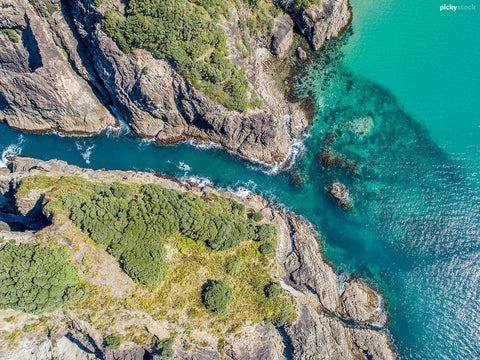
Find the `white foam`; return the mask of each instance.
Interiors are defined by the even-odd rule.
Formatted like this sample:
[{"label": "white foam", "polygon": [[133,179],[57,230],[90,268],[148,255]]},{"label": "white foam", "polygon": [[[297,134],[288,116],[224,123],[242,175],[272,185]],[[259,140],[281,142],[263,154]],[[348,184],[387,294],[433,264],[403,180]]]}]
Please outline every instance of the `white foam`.
[{"label": "white foam", "polygon": [[257,185],[254,181],[250,180],[249,179],[246,183],[244,182],[237,182],[237,183],[234,187],[228,186],[226,189],[226,191],[236,194],[238,196],[243,198],[247,198],[250,194],[254,193],[257,186]]},{"label": "white foam", "polygon": [[203,187],[208,185],[211,186],[214,184],[207,178],[196,176],[191,175],[189,176],[184,176],[179,179],[181,183],[185,185],[194,184],[200,186],[198,187]]},{"label": "white foam", "polygon": [[156,142],[155,138],[138,138],[138,147],[141,149],[147,147],[156,143]]},{"label": "white foam", "polygon": [[90,164],[90,157],[92,153],[92,151],[95,146],[94,144],[89,146],[86,144],[85,143],[81,144],[79,142],[75,142],[75,143],[77,150],[81,152],[81,155],[84,160],[87,163],[85,164]]},{"label": "white foam", "polygon": [[193,139],[189,139],[184,142],[199,149],[205,150],[207,149],[222,148],[222,146],[218,144],[213,142],[201,141]]},{"label": "white foam", "polygon": [[2,152],[0,159],[0,168],[4,168],[7,167],[8,159],[8,157],[20,155],[22,151],[21,145],[24,143],[24,139],[23,135],[20,135],[16,144],[11,144],[5,148]]},{"label": "white foam", "polygon": [[184,163],[185,162],[178,162],[180,163],[176,166],[181,170],[182,170],[186,172],[190,171],[191,169],[189,165]]},{"label": "white foam", "polygon": [[114,106],[110,106],[110,108],[113,113],[120,124],[120,127],[110,127],[112,126],[107,127],[105,133],[107,137],[117,137],[123,135],[128,135],[132,133],[132,131],[130,127],[127,122],[123,119]]}]

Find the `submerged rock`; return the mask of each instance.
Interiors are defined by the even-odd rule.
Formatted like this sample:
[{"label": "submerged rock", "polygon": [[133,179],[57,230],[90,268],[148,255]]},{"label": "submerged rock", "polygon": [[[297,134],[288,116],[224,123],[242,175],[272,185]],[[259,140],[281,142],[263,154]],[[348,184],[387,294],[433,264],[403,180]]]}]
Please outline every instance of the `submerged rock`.
[{"label": "submerged rock", "polygon": [[347,211],[351,211],[353,209],[353,205],[347,187],[343,184],[337,181],[334,181],[330,186],[330,190],[329,188],[330,193],[337,201],[338,205]]},{"label": "submerged rock", "polygon": [[370,134],[374,126],[373,118],[369,116],[364,116],[366,117],[359,118],[351,121],[347,123],[348,128],[360,139]]}]

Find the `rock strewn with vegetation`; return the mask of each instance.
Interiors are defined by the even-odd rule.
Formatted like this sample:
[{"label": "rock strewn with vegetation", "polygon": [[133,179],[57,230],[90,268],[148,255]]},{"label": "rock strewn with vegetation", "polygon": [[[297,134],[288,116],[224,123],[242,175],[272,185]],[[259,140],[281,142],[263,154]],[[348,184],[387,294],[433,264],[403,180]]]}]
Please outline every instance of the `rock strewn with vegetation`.
[{"label": "rock strewn with vegetation", "polygon": [[[146,173],[127,171],[82,170],[59,161],[42,162],[37,160],[17,158],[12,165],[13,173],[0,175],[0,188],[16,190],[16,202],[36,194],[49,203],[43,211],[53,215],[51,225],[35,234],[1,233],[5,236],[26,242],[45,243],[55,247],[64,247],[72,264],[92,290],[90,299],[78,305],[72,304],[41,317],[6,310],[0,311],[0,323],[4,331],[0,337],[2,347],[11,349],[6,359],[29,359],[31,350],[48,357],[66,350],[80,359],[87,359],[86,348],[105,357],[148,356],[155,354],[187,359],[197,356],[207,359],[284,359],[284,354],[299,360],[327,353],[334,359],[353,359],[365,356],[375,359],[394,359],[394,354],[388,345],[388,335],[370,321],[385,323],[381,315],[381,300],[368,285],[354,280],[347,280],[345,294],[339,293],[339,282],[333,270],[322,257],[317,237],[307,223],[293,216],[287,216],[269,207],[266,201],[253,195],[243,198],[207,187],[184,186],[176,182]],[[164,243],[170,268],[165,280],[153,288],[137,284],[125,275],[115,259],[69,221],[70,212],[63,205],[62,198],[86,186],[101,186],[110,190],[118,181],[140,190],[145,183],[190,194],[212,201],[230,203],[232,199],[246,207],[249,218],[261,218],[255,214],[259,212],[265,217],[262,221],[275,225],[275,254],[264,255],[259,252],[259,241],[245,240],[237,247],[219,251],[183,236],[166,239]],[[230,303],[226,297],[216,298],[211,309],[227,309],[228,315],[218,315],[206,309],[201,287],[210,280],[232,290]],[[61,335],[67,333],[83,346],[84,351],[68,347],[73,343]],[[42,333],[47,328],[53,337],[59,337],[53,345]],[[282,327],[283,340],[276,327]],[[291,348],[285,348],[285,342],[291,342]],[[228,295],[229,290],[219,292]],[[119,350],[113,350],[119,344]]]},{"label": "rock strewn with vegetation", "polygon": [[262,103],[245,78],[245,70],[230,62],[226,57],[228,50],[225,32],[218,23],[222,18],[231,19],[230,8],[234,4],[227,1],[207,1],[169,0],[164,1],[154,0],[130,0],[124,14],[118,16],[113,9],[108,10],[102,23],[102,27],[112,38],[116,40],[125,52],[130,52],[139,48],[148,49],[158,58],[169,58],[173,63],[177,71],[214,100],[219,102],[230,110],[246,111],[248,107],[261,107]]}]

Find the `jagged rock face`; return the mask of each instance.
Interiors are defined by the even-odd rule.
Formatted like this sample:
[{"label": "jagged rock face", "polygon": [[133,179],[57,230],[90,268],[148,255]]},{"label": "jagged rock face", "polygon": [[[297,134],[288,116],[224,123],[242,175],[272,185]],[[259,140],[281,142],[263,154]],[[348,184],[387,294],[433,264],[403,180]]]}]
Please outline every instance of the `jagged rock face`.
[{"label": "jagged rock face", "polygon": [[[50,27],[34,7],[26,0],[5,0],[0,8],[0,23],[2,27],[17,31],[18,42],[12,40],[4,33],[0,31],[0,120],[8,123],[11,127],[31,131],[40,131],[55,130],[66,133],[94,133],[109,125],[114,126],[116,121],[109,111],[104,107],[93,92],[89,84],[72,69],[66,57],[55,44]],[[54,14],[60,23],[63,18],[59,10]]]},{"label": "jagged rock face", "polygon": [[292,44],[293,38],[293,21],[288,14],[282,14],[275,18],[275,22],[273,35],[272,40],[272,52],[280,58],[283,58],[286,52]]},{"label": "jagged rock face", "polygon": [[287,258],[285,264],[286,273],[285,282],[298,290],[305,292],[311,290],[318,296],[318,300],[325,309],[332,312],[336,310],[339,299],[338,284],[336,275],[332,267],[324,261],[317,241],[311,241],[315,236],[312,230],[297,219],[290,219],[290,225],[292,229],[294,246],[293,252]]},{"label": "jagged rock face", "polygon": [[[268,106],[262,110],[250,111],[244,115],[234,111],[229,111],[221,105],[208,98],[177,73],[166,61],[154,58],[149,52],[138,50],[136,55],[124,53],[111,38],[106,35],[101,29],[100,21],[101,17],[96,8],[78,0],[70,0],[73,18],[83,41],[91,51],[93,64],[120,114],[130,122],[134,130],[141,136],[154,137],[161,143],[171,143],[190,138],[202,141],[214,142],[245,157],[250,157],[267,163],[271,163],[283,160],[290,149],[290,137],[283,119],[284,113],[276,106]],[[146,66],[149,71],[142,71]]]},{"label": "jagged rock face", "polygon": [[377,298],[373,292],[369,291],[357,281],[352,281],[347,284],[341,300],[342,302],[342,309],[346,318],[350,319],[357,322],[372,322],[381,321],[381,314],[376,314],[376,308],[379,307]]},{"label": "jagged rock face", "polygon": [[386,333],[370,329],[358,327],[351,327],[345,324],[342,320],[319,313],[312,308],[304,307],[301,311],[298,319],[291,325],[286,327],[286,332],[292,343],[292,351],[291,358],[295,360],[334,359],[343,360],[366,359],[378,359],[385,360],[396,359],[388,344],[388,336]]},{"label": "jagged rock face", "polygon": [[306,11],[294,1],[288,0],[275,0],[275,2],[285,10],[292,18],[304,36],[306,36],[314,50],[320,50],[326,40],[337,36],[349,23],[351,19],[351,13],[348,0],[323,0],[320,6],[312,5]]},{"label": "jagged rock face", "polygon": [[[265,55],[261,43],[252,53],[252,65],[248,65],[249,70],[248,79],[265,104],[264,109],[250,110],[245,114],[229,111],[203,94],[177,73],[166,61],[153,58],[149,52],[140,50],[135,54],[125,54],[101,28],[102,11],[106,10],[105,6],[98,8],[88,1],[74,0],[53,0],[48,3],[54,6],[47,11],[42,3],[31,0],[5,0],[0,10],[0,27],[17,31],[20,41],[11,41],[6,33],[0,31],[0,121],[6,121],[11,127],[31,131],[46,131],[55,130],[65,133],[94,133],[107,126],[116,124],[116,120],[104,105],[112,102],[140,136],[155,138],[162,144],[191,139],[216,143],[242,156],[270,164],[286,160],[292,140],[286,122],[290,121],[293,136],[299,136],[296,124],[303,124],[303,115],[293,109],[287,121],[285,116],[289,111],[285,98],[277,95],[271,77],[265,76],[264,65]],[[324,2],[321,10],[313,6],[306,12],[301,9],[288,9],[297,24],[318,49],[322,45],[324,37],[334,36],[344,22],[343,2]],[[281,57],[291,44],[293,23],[287,13],[277,17],[273,45],[275,52]],[[234,25],[230,24],[231,35],[240,36]],[[111,0],[110,6],[121,5],[120,0]],[[141,71],[148,66],[148,72]]]}]

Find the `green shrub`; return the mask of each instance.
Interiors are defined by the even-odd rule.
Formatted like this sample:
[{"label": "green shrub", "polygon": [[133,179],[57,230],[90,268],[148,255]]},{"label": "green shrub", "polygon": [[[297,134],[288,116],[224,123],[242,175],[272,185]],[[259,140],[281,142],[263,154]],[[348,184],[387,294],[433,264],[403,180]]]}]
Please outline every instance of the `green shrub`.
[{"label": "green shrub", "polygon": [[283,311],[281,311],[277,316],[272,319],[272,321],[273,325],[277,327],[281,327],[285,325],[288,321],[289,320],[289,316],[287,312]]},{"label": "green shrub", "polygon": [[283,294],[283,290],[279,283],[274,281],[270,281],[269,284],[266,285],[264,289],[264,292],[267,298],[274,298],[279,296]]},{"label": "green shrub", "polygon": [[104,340],[106,348],[109,349],[113,350],[117,350],[120,346],[122,342],[122,340],[120,337],[112,335],[108,335]]},{"label": "green shrub", "polygon": [[49,14],[53,14],[54,12],[58,10],[57,6],[53,4],[48,0],[43,0],[44,3],[46,7]]},{"label": "green shrub", "polygon": [[249,56],[249,52],[248,51],[240,41],[236,41],[235,47],[236,47],[238,51],[240,51],[243,57],[246,58]]},{"label": "green shrub", "polygon": [[256,240],[262,242],[269,241],[276,237],[277,233],[277,228],[272,224],[267,223],[269,224],[263,224],[259,226],[257,226],[256,233]]},{"label": "green shrub", "polygon": [[226,272],[227,274],[232,276],[236,275],[240,272],[242,265],[242,259],[240,258],[236,258],[231,260],[226,263]]},{"label": "green shrub", "polygon": [[232,294],[232,290],[226,281],[208,280],[204,287],[202,291],[202,301],[207,309],[218,315],[226,315],[228,312],[228,307],[231,301]]},{"label": "green shrub", "polygon": [[15,30],[11,29],[1,29],[1,32],[5,33],[11,41],[18,43],[20,40],[18,33]]},{"label": "green shrub", "polygon": [[168,359],[172,358],[174,356],[174,352],[172,347],[173,343],[172,339],[165,339],[161,340],[156,336],[154,336],[152,342],[152,347],[155,351],[161,358]]},{"label": "green shrub", "polygon": [[259,248],[259,252],[264,255],[272,254],[275,250],[275,248],[274,244],[270,242],[266,242],[266,243],[261,244]]},{"label": "green shrub", "polygon": [[67,262],[67,254],[63,249],[49,248],[43,245],[22,243],[18,245],[8,243],[1,245],[0,252],[0,309],[12,309],[37,314],[45,312],[51,312],[65,304],[84,301],[88,296],[86,289],[80,285],[76,270]]},{"label": "green shrub", "polygon": [[246,35],[242,35],[242,42],[249,54],[250,52],[251,54],[251,46],[247,36]]},{"label": "green shrub", "polygon": [[249,215],[249,218],[255,222],[257,222],[262,221],[264,217],[262,213],[258,212],[254,212]]},{"label": "green shrub", "polygon": [[321,0],[295,0],[295,3],[299,6],[305,8],[303,9],[307,9],[311,6],[309,5],[317,5],[317,6],[321,5]]}]

